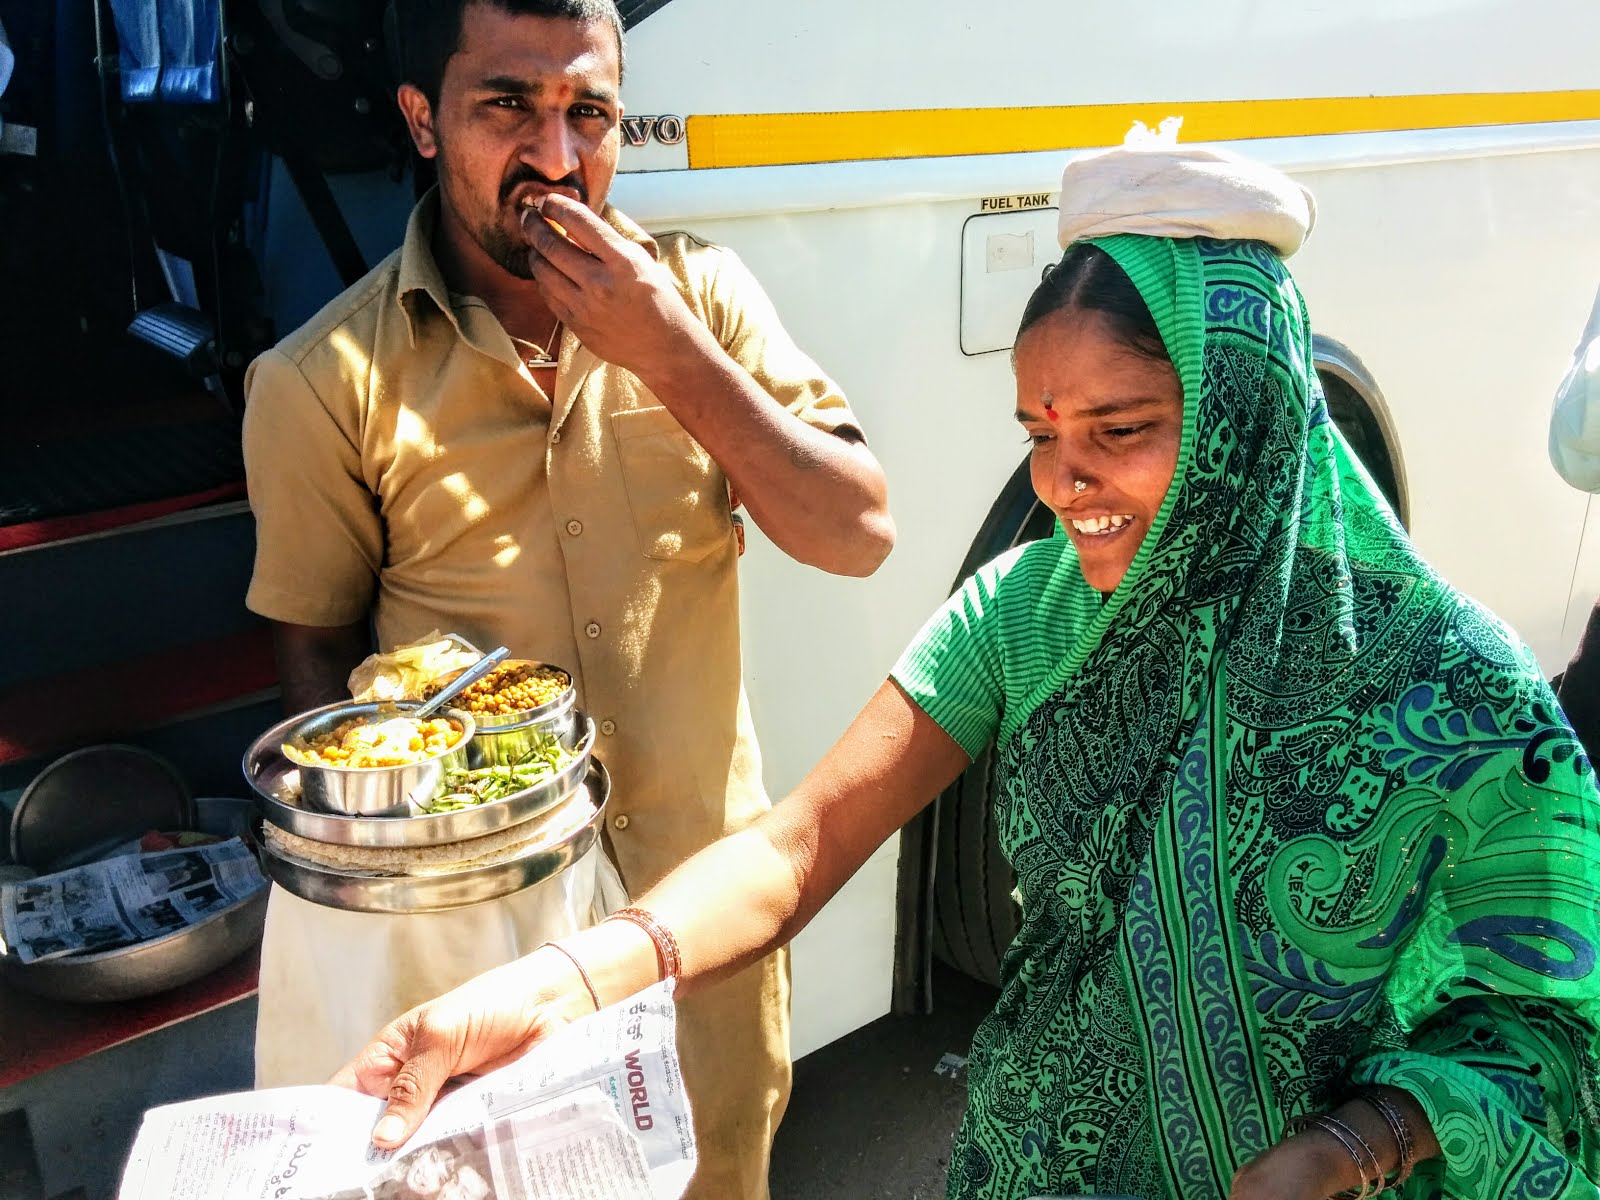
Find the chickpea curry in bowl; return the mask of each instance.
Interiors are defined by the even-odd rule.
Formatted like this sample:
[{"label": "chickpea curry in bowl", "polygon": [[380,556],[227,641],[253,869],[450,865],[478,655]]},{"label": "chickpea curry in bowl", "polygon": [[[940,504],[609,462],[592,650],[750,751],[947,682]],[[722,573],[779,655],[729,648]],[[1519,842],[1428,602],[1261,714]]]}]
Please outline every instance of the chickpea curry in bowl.
[{"label": "chickpea curry in bowl", "polygon": [[[464,690],[455,700],[455,705],[473,714],[480,724],[493,723],[496,718],[518,717],[544,709],[560,701],[572,691],[572,679],[569,673],[558,667],[527,660],[512,660],[502,664],[485,677]],[[450,680],[446,677],[434,681],[424,695],[424,700],[434,694]]]}]

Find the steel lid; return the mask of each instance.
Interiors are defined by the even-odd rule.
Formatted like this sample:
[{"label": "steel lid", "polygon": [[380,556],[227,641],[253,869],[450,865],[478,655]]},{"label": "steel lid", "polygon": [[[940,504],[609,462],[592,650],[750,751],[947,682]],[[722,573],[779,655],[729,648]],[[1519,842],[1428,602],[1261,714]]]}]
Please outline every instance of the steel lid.
[{"label": "steel lid", "polygon": [[129,745],[110,744],[81,748],[54,761],[41,770],[20,796],[10,824],[10,852],[14,861],[44,873],[71,865],[84,851],[105,847],[152,830],[178,830],[194,828],[195,806],[183,777],[169,761],[149,751]]}]

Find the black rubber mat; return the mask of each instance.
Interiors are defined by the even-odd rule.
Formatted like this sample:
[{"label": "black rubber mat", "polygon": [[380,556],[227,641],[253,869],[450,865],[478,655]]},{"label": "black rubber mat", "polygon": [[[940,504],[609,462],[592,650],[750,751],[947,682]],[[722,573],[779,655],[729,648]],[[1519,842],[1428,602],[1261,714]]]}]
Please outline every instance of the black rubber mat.
[{"label": "black rubber mat", "polygon": [[32,442],[27,439],[0,439],[0,527],[101,511],[209,490],[244,479],[237,420],[221,415],[215,420],[89,434],[80,438]]}]

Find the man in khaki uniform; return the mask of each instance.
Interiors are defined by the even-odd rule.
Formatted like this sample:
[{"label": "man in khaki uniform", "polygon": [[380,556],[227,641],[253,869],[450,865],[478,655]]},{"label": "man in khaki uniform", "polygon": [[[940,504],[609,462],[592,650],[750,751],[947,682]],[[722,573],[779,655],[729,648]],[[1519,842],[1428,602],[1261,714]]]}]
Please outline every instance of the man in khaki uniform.
[{"label": "man in khaki uniform", "polygon": [[[400,250],[251,368],[245,424],[246,466],[260,545],[248,605],[274,622],[286,705],[293,712],[343,697],[348,672],[377,642],[384,649],[439,629],[572,668],[613,781],[609,837],[629,891],[641,892],[694,852],[767,807],[740,670],[736,531],[730,493],[792,557],[838,574],[870,574],[893,545],[882,476],[841,393],[787,337],[760,288],[733,254],[680,233],[651,239],[605,202],[619,151],[621,24],[610,0],[415,0],[401,7],[402,105],[419,152],[437,162],[440,185],[417,205]],[[322,1082],[397,1014],[545,941],[544,897],[526,894],[452,913],[386,917],[321,909],[274,889],[263,950],[258,1084]],[[767,1151],[788,1095],[787,963],[777,956],[681,1004],[679,1045],[696,1117],[701,1166],[690,1195],[718,1200],[766,1195]]]}]

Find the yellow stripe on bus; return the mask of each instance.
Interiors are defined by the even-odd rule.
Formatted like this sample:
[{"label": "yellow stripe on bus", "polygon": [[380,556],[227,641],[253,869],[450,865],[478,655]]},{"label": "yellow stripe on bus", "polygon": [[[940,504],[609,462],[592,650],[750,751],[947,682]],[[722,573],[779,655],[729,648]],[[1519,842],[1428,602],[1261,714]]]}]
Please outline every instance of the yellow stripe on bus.
[{"label": "yellow stripe on bus", "polygon": [[1182,140],[1191,142],[1511,125],[1600,119],[1600,90],[1579,91],[1212,101],[1068,106],[689,116],[686,125],[691,169],[992,154],[1119,145],[1136,119],[1154,129],[1166,116],[1183,116]]}]

